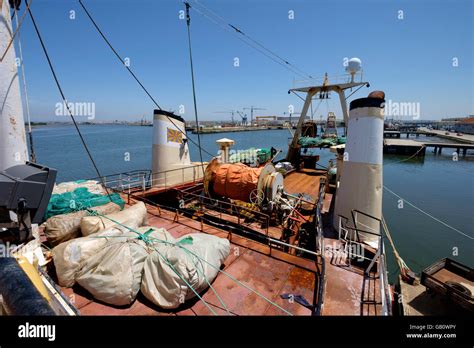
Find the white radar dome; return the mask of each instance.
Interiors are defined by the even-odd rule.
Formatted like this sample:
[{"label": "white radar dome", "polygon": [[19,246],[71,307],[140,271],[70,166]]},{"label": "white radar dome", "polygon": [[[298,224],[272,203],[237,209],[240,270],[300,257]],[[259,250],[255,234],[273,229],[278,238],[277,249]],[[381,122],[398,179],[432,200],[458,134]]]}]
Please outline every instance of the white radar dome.
[{"label": "white radar dome", "polygon": [[354,58],[356,57],[349,59],[346,69],[347,72],[351,74],[354,74],[360,71],[361,69],[361,60],[358,58]]}]

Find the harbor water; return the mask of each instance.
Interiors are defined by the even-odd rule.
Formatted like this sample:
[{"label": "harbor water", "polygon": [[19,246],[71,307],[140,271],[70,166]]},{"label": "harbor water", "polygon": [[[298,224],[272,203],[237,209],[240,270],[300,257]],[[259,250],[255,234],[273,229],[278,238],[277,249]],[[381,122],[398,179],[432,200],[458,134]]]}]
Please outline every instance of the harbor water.
[{"label": "harbor water", "polygon": [[[468,155],[453,159],[453,149],[444,149],[442,154],[433,154],[431,149],[427,149],[425,157],[406,160],[406,156],[384,155],[384,177],[383,212],[394,241],[400,254],[413,271],[419,272],[440,258],[448,257],[474,267],[474,215],[472,211],[474,204],[474,155]],[[117,125],[81,125],[81,130],[102,175],[106,175],[140,169],[151,169],[151,159],[152,127]],[[65,125],[39,127],[34,129],[34,143],[38,163],[54,168],[58,170],[58,182],[97,177],[74,127]],[[286,153],[288,143],[291,137],[288,129],[230,133],[207,134],[201,136],[202,147],[213,154],[217,154],[216,140],[225,137],[235,140],[234,150],[243,150],[252,147],[273,147],[283,151],[276,159],[283,158]],[[390,246],[386,243],[389,265],[389,273],[392,281],[397,273],[397,267],[393,259]],[[334,156],[328,149],[318,150],[321,157],[320,163],[325,166]],[[198,149],[190,143],[191,160],[199,161]],[[413,140],[431,141],[442,141],[442,139],[421,137]],[[209,160],[211,156],[203,152],[203,160]],[[197,135],[189,134],[190,139],[197,140]]]}]

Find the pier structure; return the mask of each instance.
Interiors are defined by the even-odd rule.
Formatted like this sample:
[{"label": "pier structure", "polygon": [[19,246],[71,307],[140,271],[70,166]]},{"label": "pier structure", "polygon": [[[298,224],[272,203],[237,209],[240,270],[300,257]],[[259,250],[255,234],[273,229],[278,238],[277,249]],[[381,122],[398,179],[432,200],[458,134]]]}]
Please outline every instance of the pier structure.
[{"label": "pier structure", "polygon": [[424,156],[427,148],[433,148],[434,153],[440,154],[444,148],[456,149],[454,150],[459,154],[466,155],[468,150],[474,150],[474,144],[453,143],[433,142],[424,142],[416,141],[408,139],[389,139],[385,138],[384,141],[384,153],[398,154]]}]

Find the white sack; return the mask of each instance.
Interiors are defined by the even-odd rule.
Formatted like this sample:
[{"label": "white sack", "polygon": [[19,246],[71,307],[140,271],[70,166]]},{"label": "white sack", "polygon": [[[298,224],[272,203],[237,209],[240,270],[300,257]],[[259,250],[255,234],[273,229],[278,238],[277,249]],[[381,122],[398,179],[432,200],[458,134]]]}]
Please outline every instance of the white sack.
[{"label": "white sack", "polygon": [[85,261],[95,254],[105,246],[110,239],[114,239],[125,232],[120,228],[113,228],[89,236],[70,240],[57,246],[52,250],[53,258],[59,285],[67,287],[72,287],[75,282],[76,274],[80,269]]},{"label": "white sack", "polygon": [[[44,228],[44,232],[48,241],[53,247],[68,240],[70,240],[81,236],[80,225],[82,218],[89,215],[88,214],[87,210],[77,212],[59,215],[56,215],[50,218],[43,224]],[[91,209],[105,215],[120,211],[120,206],[112,202],[110,202],[104,205],[90,208]]]},{"label": "white sack", "polygon": [[[152,302],[161,307],[167,309],[177,308],[185,299],[189,299],[195,296],[195,293],[187,286],[186,281],[198,293],[206,289],[216,276],[221,265],[228,256],[230,249],[230,242],[226,239],[202,233],[196,233],[183,236],[176,241],[182,246],[208,262],[201,261],[178,246],[171,245],[162,243],[155,246],[156,250],[151,253],[145,261],[141,290],[145,297]],[[190,237],[192,238],[191,244],[187,244],[183,240]],[[179,277],[169,264],[171,264],[180,275]],[[186,279],[185,283],[181,278]],[[166,262],[163,257],[168,260]],[[209,263],[215,267],[210,266]]]},{"label": "white sack", "polygon": [[103,230],[107,230],[117,224],[111,220],[119,222],[119,223],[134,229],[146,225],[147,211],[145,204],[142,202],[137,202],[137,203],[119,212],[107,215],[107,217],[95,216],[89,216],[82,218],[80,226],[82,235],[86,236]]},{"label": "white sack", "polygon": [[150,243],[155,241],[154,237],[161,240],[173,240],[166,230],[147,227],[138,228],[138,232],[143,233],[147,232],[148,244],[144,241],[139,239],[137,234],[133,232],[126,232],[118,238],[108,241],[104,248],[88,259],[84,263],[81,269],[77,274],[76,281],[97,299],[106,303],[119,306],[131,304],[135,299],[140,288],[142,279],[142,273],[145,260],[152,251],[153,247]]}]

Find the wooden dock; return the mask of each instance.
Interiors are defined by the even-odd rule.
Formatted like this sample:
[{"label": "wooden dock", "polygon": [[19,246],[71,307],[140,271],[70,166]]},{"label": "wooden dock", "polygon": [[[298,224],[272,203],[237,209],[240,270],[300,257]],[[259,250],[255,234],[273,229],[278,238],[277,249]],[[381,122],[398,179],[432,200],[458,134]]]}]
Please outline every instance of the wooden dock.
[{"label": "wooden dock", "polygon": [[384,153],[393,154],[412,155],[417,154],[417,156],[424,156],[425,154],[426,148],[423,143],[412,140],[406,139],[384,139],[383,150]]},{"label": "wooden dock", "polygon": [[474,150],[474,144],[456,143],[430,142],[424,142],[416,141],[408,139],[395,139],[384,139],[384,153],[411,155],[417,154],[417,156],[424,156],[427,148],[433,148],[434,153],[440,154],[444,148],[453,149],[459,154],[466,155],[468,150]]},{"label": "wooden dock", "polygon": [[[247,126],[243,127],[231,127],[209,128],[201,128],[200,130],[200,134],[207,134],[237,132],[259,131],[268,130],[273,130],[284,129],[284,127],[282,126]],[[191,134],[198,134],[197,129],[193,129]]]}]

